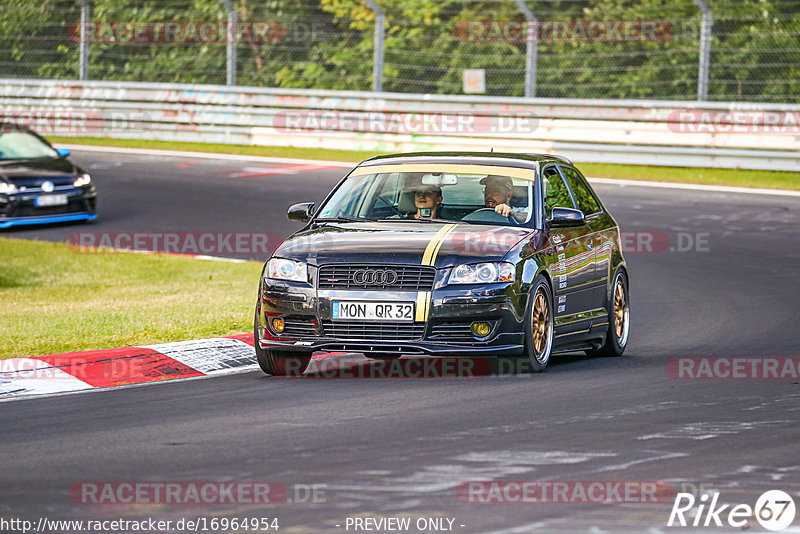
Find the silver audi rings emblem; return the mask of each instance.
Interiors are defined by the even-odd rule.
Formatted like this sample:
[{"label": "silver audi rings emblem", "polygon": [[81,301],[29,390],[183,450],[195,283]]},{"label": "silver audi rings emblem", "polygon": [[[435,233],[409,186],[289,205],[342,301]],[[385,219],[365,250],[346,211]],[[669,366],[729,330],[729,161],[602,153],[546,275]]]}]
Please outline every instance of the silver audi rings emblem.
[{"label": "silver audi rings emblem", "polygon": [[361,286],[367,285],[382,286],[387,286],[392,285],[397,281],[398,277],[397,272],[392,270],[384,270],[362,269],[354,272],[352,279],[355,284]]}]

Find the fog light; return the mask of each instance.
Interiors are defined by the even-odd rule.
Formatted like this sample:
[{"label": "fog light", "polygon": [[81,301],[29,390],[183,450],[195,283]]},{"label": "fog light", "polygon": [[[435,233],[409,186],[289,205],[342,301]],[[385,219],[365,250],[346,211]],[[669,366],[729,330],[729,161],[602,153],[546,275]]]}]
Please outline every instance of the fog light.
[{"label": "fog light", "polygon": [[276,318],[272,319],[272,326],[274,331],[278,333],[282,333],[283,332],[285,327],[284,320],[280,318]]},{"label": "fog light", "polygon": [[485,322],[474,322],[471,327],[474,335],[478,337],[484,337],[488,335],[491,329],[490,325]]}]

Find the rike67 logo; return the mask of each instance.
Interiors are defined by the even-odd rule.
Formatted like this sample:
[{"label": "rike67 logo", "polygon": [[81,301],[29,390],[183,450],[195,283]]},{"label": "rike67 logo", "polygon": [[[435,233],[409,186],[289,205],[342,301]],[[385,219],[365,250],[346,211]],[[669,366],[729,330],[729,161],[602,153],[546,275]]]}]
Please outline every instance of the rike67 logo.
[{"label": "rike67 logo", "polygon": [[704,493],[697,499],[690,493],[677,493],[667,526],[694,527],[723,527],[725,522],[731,527],[739,529],[749,528],[748,521],[753,516],[763,528],[773,531],[780,531],[790,526],[794,520],[796,511],[795,504],[790,495],[780,490],[769,490],[762,494],[757,500],[754,508],[747,504],[719,504],[720,492]]}]

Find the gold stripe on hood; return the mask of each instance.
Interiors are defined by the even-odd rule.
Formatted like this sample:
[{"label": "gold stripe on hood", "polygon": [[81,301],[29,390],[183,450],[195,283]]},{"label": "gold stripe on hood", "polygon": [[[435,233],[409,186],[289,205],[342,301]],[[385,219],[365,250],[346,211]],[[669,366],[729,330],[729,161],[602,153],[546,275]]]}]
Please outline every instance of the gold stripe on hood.
[{"label": "gold stripe on hood", "polygon": [[429,309],[431,292],[423,292],[421,291],[417,293],[416,303],[415,320],[417,322],[426,322],[428,318]]},{"label": "gold stripe on hood", "polygon": [[[444,241],[455,229],[459,225],[455,224],[446,224],[435,234],[427,246],[424,252],[421,264],[425,266],[435,266],[435,261],[439,251]],[[415,319],[418,322],[427,322],[430,310],[432,291],[417,292]]]},{"label": "gold stripe on hood", "polygon": [[434,266],[436,257],[441,246],[444,240],[457,226],[457,224],[446,224],[436,233],[427,246],[424,252],[421,264],[425,266]]}]

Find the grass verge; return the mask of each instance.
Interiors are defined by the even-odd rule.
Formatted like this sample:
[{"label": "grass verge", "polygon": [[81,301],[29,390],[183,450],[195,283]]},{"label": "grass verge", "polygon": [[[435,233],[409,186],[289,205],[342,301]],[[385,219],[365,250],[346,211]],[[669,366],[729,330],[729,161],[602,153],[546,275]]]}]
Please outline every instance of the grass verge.
[{"label": "grass verge", "polygon": [[349,162],[355,163],[379,154],[374,152],[288,147],[265,147],[259,146],[167,141],[145,140],[135,140],[89,137],[68,137],[48,136],[48,140],[55,145],[62,144],[73,144],[118,147],[187,151],[271,157],[293,158]]},{"label": "grass verge", "polygon": [[800,190],[800,173],[775,171],[673,167],[642,166],[586,163],[582,163],[578,166],[584,174],[590,177],[681,183],[731,186],[788,190]]},{"label": "grass verge", "polygon": [[0,238],[0,256],[4,264],[0,272],[0,358],[35,356],[80,350],[99,349],[206,338],[250,332],[261,265],[254,263],[236,264],[160,255],[112,254],[80,254],[71,251],[65,244]]},{"label": "grass verge", "polygon": [[[800,173],[771,171],[651,166],[587,163],[580,163],[579,167],[585,175],[593,177],[731,186],[791,190],[800,190]],[[378,154],[373,152],[284,147],[269,147],[217,144],[115,139],[88,137],[50,137],[51,142],[58,144],[77,144],[120,147],[191,151],[276,157],[328,160],[333,161],[356,162]]]}]

